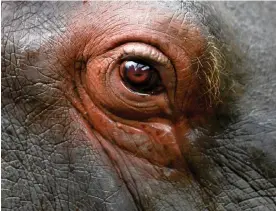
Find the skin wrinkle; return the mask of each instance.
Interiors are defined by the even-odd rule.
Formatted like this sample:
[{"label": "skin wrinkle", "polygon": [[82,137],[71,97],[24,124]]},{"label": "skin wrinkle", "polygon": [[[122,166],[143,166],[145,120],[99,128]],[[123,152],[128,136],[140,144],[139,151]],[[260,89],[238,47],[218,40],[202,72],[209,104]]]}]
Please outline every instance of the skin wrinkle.
[{"label": "skin wrinkle", "polygon": [[[91,18],[92,22],[93,22],[93,19],[94,21],[96,17],[94,15],[92,20]],[[124,8],[124,12],[127,12],[125,10]],[[166,36],[168,36],[167,33]],[[114,37],[114,35],[111,36]],[[132,7],[132,9],[133,9],[133,8]],[[95,22],[96,22],[96,21],[95,20]],[[143,22],[143,21],[142,20],[142,22]],[[144,20],[144,22],[145,22],[145,21]],[[125,24],[124,23],[124,25],[125,25]],[[120,24],[120,26],[121,26],[121,25]],[[106,32],[106,31],[105,30],[105,32]],[[120,31],[120,33],[121,33],[121,32]]]},{"label": "skin wrinkle", "polygon": [[[31,131],[27,133],[27,134],[31,134]],[[26,109],[25,106],[24,109]],[[18,137],[17,137],[18,139],[20,138]],[[19,83],[20,83],[20,82],[19,81]],[[12,125],[13,127],[13,124]],[[22,126],[23,128],[23,125]],[[24,126],[24,128],[25,128],[25,127]],[[38,156],[39,158],[39,155]],[[27,159],[28,161],[28,158]],[[23,166],[24,166],[24,165],[23,164]],[[31,186],[30,185],[30,187],[31,187]]]},{"label": "skin wrinkle", "polygon": [[[27,187],[31,187],[31,182],[33,180],[29,179],[29,183],[30,185]],[[20,138],[21,137],[17,136],[17,139],[20,140]],[[6,112],[6,114],[9,114],[9,112]],[[25,167],[24,163],[22,166]],[[26,134],[30,134],[32,133],[28,133]],[[26,110],[25,106],[24,109]],[[12,126],[14,126],[13,123]],[[18,160],[20,160],[19,157]],[[25,170],[28,171],[28,169]],[[19,80],[18,82],[20,83]],[[28,161],[28,156],[27,159]],[[31,188],[30,191],[31,193]],[[14,55],[16,55],[15,53]],[[12,87],[11,85],[10,87]],[[10,119],[12,119],[11,117]],[[2,73],[3,73],[3,72],[2,71]],[[17,73],[16,72],[16,74],[17,74]],[[14,84],[15,86],[15,83]],[[18,106],[18,105],[17,104],[17,106]],[[23,126],[22,125],[22,127],[23,127]],[[16,132],[16,134],[17,134],[17,133]],[[20,142],[19,141],[19,143],[20,143]],[[31,166],[31,165],[30,164],[30,166]]]},{"label": "skin wrinkle", "polygon": [[[105,68],[103,69],[108,69],[109,70],[114,68],[107,67],[109,68]],[[105,80],[107,84],[109,81],[109,80]],[[108,65],[111,66],[111,65],[112,64]],[[107,75],[106,73],[105,77]],[[116,79],[114,80],[119,80],[117,79]],[[139,106],[140,108],[142,107],[140,106]],[[112,85],[112,80],[111,83]],[[91,66],[93,66],[92,64]],[[91,90],[93,90],[92,88]],[[118,97],[120,97],[119,95]],[[149,104],[148,102],[147,104]],[[112,71],[113,71],[113,70],[112,69]],[[117,75],[118,75],[118,74],[117,73]],[[118,78],[118,77],[117,76],[117,78]]]},{"label": "skin wrinkle", "polygon": [[[87,59],[87,56],[83,56],[86,57]],[[74,44],[74,41],[73,42]],[[72,45],[72,44],[71,43],[71,45]]]},{"label": "skin wrinkle", "polygon": [[[228,160],[232,161],[231,160],[239,161],[239,164],[243,165],[249,168],[254,170],[256,172],[262,176],[260,177],[264,177],[263,173],[261,172],[253,166],[249,166],[246,162],[242,162],[242,160],[237,156],[231,156],[231,154],[230,154],[226,157],[228,157],[227,161]],[[245,176],[240,176],[246,181],[247,181],[253,178],[250,178],[250,174],[246,174]],[[253,187],[255,186],[251,187],[254,189],[259,189],[257,187],[255,188]],[[270,181],[270,183],[272,186],[273,188],[273,185]],[[241,153],[242,152],[239,152],[239,156]],[[225,157],[227,156],[221,155]],[[231,167],[229,164],[229,168]],[[236,151],[231,150],[234,152]],[[242,153],[245,155],[247,154]],[[234,158],[236,159],[233,159]]]},{"label": "skin wrinkle", "polygon": [[[133,164],[134,165],[125,165],[128,166],[136,166],[137,169],[137,165]],[[117,165],[121,167],[120,170],[122,167],[122,165],[123,164],[119,164]],[[130,176],[135,175],[135,173],[131,173],[133,174],[129,174]],[[139,191],[139,187],[137,186],[135,190],[138,189]],[[127,160],[131,162],[132,162],[132,159]],[[120,153],[121,153],[121,151],[117,151]],[[125,159],[122,160],[127,161]],[[103,142],[106,143],[108,142]],[[122,171],[125,172],[127,171]],[[140,196],[139,192],[138,193]],[[123,155],[122,157],[124,157]],[[112,152],[112,154],[113,154],[113,153]],[[125,176],[124,177],[125,179]],[[134,180],[135,182],[135,179]]]},{"label": "skin wrinkle", "polygon": [[[102,137],[97,134],[95,130],[90,130],[88,129],[87,131],[87,133],[91,135],[91,131],[93,135],[96,139],[97,139],[99,144],[101,144],[104,150],[111,157],[115,155],[117,153],[114,153],[110,154],[107,147],[105,147],[106,143],[105,141],[102,141]],[[118,159],[111,159],[112,163],[113,162],[118,174],[119,174],[121,179],[124,181],[124,177],[121,176],[122,172],[121,173],[120,169],[116,163],[116,160]],[[81,123],[87,125],[87,129],[89,127],[85,121],[84,123],[83,120],[76,112],[76,117],[78,117],[78,121],[82,121],[83,123]],[[139,211],[141,209],[139,205],[141,203],[137,203],[136,207]],[[134,188],[130,191],[131,195],[133,192],[133,190],[137,190]],[[134,201],[136,201],[136,197],[135,197],[132,195]],[[129,183],[125,181],[126,185],[127,184]],[[91,141],[94,138],[90,138]],[[114,147],[113,150],[116,150]],[[129,185],[126,186],[129,188]]]},{"label": "skin wrinkle", "polygon": [[[109,133],[109,138],[107,139],[113,139],[111,137],[113,136],[110,134]],[[90,110],[89,108],[88,111]],[[99,128],[98,129],[99,131]]]},{"label": "skin wrinkle", "polygon": [[[119,90],[116,90],[112,89],[110,90],[114,93],[113,94],[117,96],[117,98],[119,98],[123,104],[124,103],[125,105],[129,105],[127,107],[135,109],[136,107],[137,111],[139,109],[145,108],[149,108],[149,111],[151,107],[153,111],[154,108],[158,108],[159,107],[153,104],[151,105],[140,106],[139,104],[132,105],[129,103],[124,101],[122,97],[121,99],[120,95],[115,94],[117,93],[115,92]],[[108,82],[110,82],[110,80],[106,80],[106,86],[109,86]],[[111,70],[110,73],[109,71],[110,75],[112,74]],[[110,70],[110,68],[106,68],[109,70]],[[107,76],[107,74],[104,75]],[[118,76],[118,73],[117,74]]]},{"label": "skin wrinkle", "polygon": [[[33,128],[24,135],[21,128],[19,128],[14,124],[14,131],[9,133],[16,135],[21,134],[18,137],[12,136],[18,141],[26,142],[26,151],[30,154],[28,162],[32,164],[29,169],[25,169],[23,172],[35,169],[38,172],[45,176],[48,180],[52,179],[51,174],[55,180],[54,184],[45,184],[45,192],[43,184],[41,190],[36,190],[39,199],[44,194],[48,196],[52,194],[56,199],[49,198],[49,205],[57,206],[54,209],[93,209],[120,210],[120,206],[124,203],[122,199],[126,199],[127,203],[132,200],[139,205],[141,210],[146,210],[163,209],[167,210],[171,209],[180,210],[184,209],[193,210],[202,210],[203,208],[212,210],[219,209],[234,209],[261,208],[261,205],[266,206],[266,203],[271,203],[273,208],[273,203],[269,198],[273,198],[273,185],[267,190],[268,185],[266,180],[273,184],[272,175],[273,177],[273,165],[265,161],[255,161],[255,157],[259,156],[264,159],[269,159],[258,152],[256,156],[252,154],[252,158],[242,159],[238,153],[232,153],[231,148],[236,147],[243,150],[243,154],[248,155],[256,147],[252,142],[260,138],[267,139],[272,139],[272,133],[268,135],[267,123],[264,119],[259,125],[252,125],[256,127],[255,136],[251,135],[254,128],[245,128],[243,124],[248,124],[250,117],[245,121],[240,119],[240,124],[234,127],[242,127],[244,131],[239,128],[235,131],[237,134],[229,135],[234,129],[232,128],[227,131],[218,132],[215,137],[209,137],[212,140],[204,139],[205,132],[202,132],[203,139],[200,143],[198,134],[194,135],[194,140],[188,137],[188,133],[193,133],[195,128],[201,130],[201,126],[207,124],[197,110],[194,112],[199,114],[192,117],[190,122],[184,117],[182,112],[189,107],[188,101],[196,100],[187,96],[191,93],[186,92],[183,95],[183,90],[188,89],[193,90],[187,82],[193,80],[198,83],[196,87],[202,88],[202,91],[194,92],[202,94],[202,104],[208,106],[212,103],[224,103],[226,100],[219,95],[226,95],[220,91],[226,91],[229,87],[223,84],[226,77],[232,78],[231,74],[227,75],[227,71],[233,69],[227,66],[224,67],[224,61],[229,59],[224,51],[224,45],[216,40],[217,34],[213,37],[208,37],[209,33],[209,24],[214,24],[207,14],[208,11],[198,9],[196,13],[200,13],[203,17],[208,16],[208,20],[205,20],[206,28],[202,28],[199,24],[189,25],[185,33],[192,35],[193,39],[185,39],[182,36],[183,42],[179,44],[179,40],[172,40],[173,36],[168,36],[164,38],[165,33],[158,33],[159,29],[147,30],[145,26],[140,33],[132,40],[131,27],[143,22],[143,18],[133,21],[132,25],[128,26],[127,30],[116,31],[116,28],[122,28],[124,24],[112,27],[112,23],[116,23],[116,18],[120,19],[120,16],[109,16],[115,19],[110,21],[110,24],[106,25],[113,31],[103,30],[98,33],[108,33],[112,36],[124,32],[124,36],[130,35],[128,38],[122,39],[123,36],[117,36],[112,40],[99,40],[103,37],[97,35],[98,32],[92,32],[93,24],[98,24],[101,29],[100,23],[104,23],[109,17],[101,19],[100,16],[95,23],[86,22],[88,26],[83,25],[79,28],[72,25],[68,28],[68,34],[64,34],[55,41],[50,39],[51,45],[43,45],[43,49],[52,47],[53,52],[39,52],[39,54],[47,54],[51,53],[53,57],[57,54],[59,58],[52,58],[47,59],[39,57],[34,59],[49,61],[49,63],[56,59],[55,64],[44,64],[38,63],[37,66],[45,66],[40,70],[31,69],[33,65],[29,65],[29,59],[21,68],[22,62],[20,57],[24,48],[20,50],[14,49],[14,53],[16,57],[11,68],[12,69],[20,65],[20,69],[15,70],[16,78],[10,77],[6,79],[8,83],[7,88],[3,89],[5,99],[10,99],[10,104],[4,111],[5,115],[10,115],[10,119],[6,125],[17,121],[28,129]],[[118,45],[131,41],[144,42],[156,46],[161,52],[170,44],[174,47],[170,47],[163,53],[174,61],[178,61],[185,57],[187,61],[184,66],[183,62],[174,62],[175,72],[179,73],[177,76],[179,83],[175,92],[175,101],[180,105],[171,109],[181,111],[173,116],[161,116],[157,118],[153,117],[148,119],[146,118],[137,125],[137,120],[129,119],[126,120],[121,117],[117,117],[108,110],[108,106],[103,108],[97,105],[94,98],[87,94],[87,90],[89,86],[84,87],[84,81],[89,68],[85,69],[86,64],[77,68],[73,62],[82,60],[86,63],[90,59],[96,59],[95,55],[100,56],[102,52],[110,51],[119,39]],[[140,155],[135,150],[140,143],[137,143],[140,138],[139,134],[130,135],[129,128],[141,129],[151,140],[154,139],[159,144],[167,140],[166,144],[170,145],[169,141],[173,142],[174,138],[170,139],[170,135],[179,141],[177,145],[182,144],[180,151],[182,153],[178,160],[192,159],[185,170],[172,165],[167,166],[159,161],[155,162]],[[67,125],[70,120],[72,124],[76,123],[81,131],[86,130],[93,133],[97,130],[93,127],[101,121],[89,124],[90,118],[88,114],[89,109],[92,112],[102,112],[107,118],[122,135],[121,136],[112,134],[113,129],[107,126],[107,134],[110,130],[109,138],[104,137],[99,133],[97,133],[98,138],[92,137],[87,138],[86,132],[79,132]],[[106,180],[96,183],[101,180],[101,173],[95,173],[101,170],[89,170],[91,163],[86,160],[92,159],[104,160],[113,162],[109,168],[112,169],[113,165],[117,167],[116,172],[113,176],[112,171],[106,171],[105,176],[112,175]],[[78,156],[82,157],[82,155],[77,155],[78,151],[77,148],[83,144],[82,142],[91,144],[102,142],[100,147],[96,150],[103,155],[108,154],[108,156],[101,158],[88,158],[84,157],[78,160]],[[133,16],[129,16],[126,21],[130,21],[138,13],[149,19],[149,14],[143,14],[143,10],[157,16],[162,12],[153,13],[160,8],[149,7],[149,2],[146,6],[136,3],[133,9],[130,2],[128,5],[129,14],[133,13]],[[51,142],[63,141],[67,141],[66,146],[61,143],[56,144],[57,148],[54,148],[55,152],[50,156],[46,157],[50,164],[46,164],[42,168],[38,157],[46,151],[40,151],[40,148],[51,149]],[[87,121],[86,124],[74,122],[70,117],[66,118],[62,116],[64,108],[70,108],[72,107],[77,108],[80,120]],[[99,177],[93,178],[91,183],[87,183],[83,178],[78,178],[75,168],[81,165],[85,163],[82,168],[86,168],[85,170],[90,176],[94,173]],[[118,147],[115,143],[114,136],[116,136],[127,141],[131,140],[130,147],[134,149],[134,153],[130,150]],[[22,197],[18,201],[22,201],[17,208],[29,209],[22,204],[24,200],[35,204],[32,208],[45,208],[44,202],[37,203],[34,198],[30,199]],[[169,24],[171,29],[169,31],[179,37],[182,32],[177,31],[178,27],[177,25],[173,28],[174,24],[179,23],[184,28],[183,20],[175,14],[175,23]],[[58,81],[57,76],[51,77],[52,73],[46,74],[47,78],[39,74],[33,78],[29,76],[36,72],[46,73],[50,71],[60,71],[59,77],[67,77],[63,80]],[[114,192],[120,192],[117,186],[124,187],[125,183],[127,189],[123,189],[122,192],[129,192],[133,195],[130,198],[117,196],[112,197]],[[56,93],[62,94],[59,89],[66,92],[67,97],[63,105],[58,109],[59,104],[63,104],[63,98],[58,99]],[[40,180],[36,174],[32,175],[28,174],[28,179],[35,181],[36,178],[38,183],[46,183]],[[114,3],[112,9],[116,7],[113,11],[122,13],[125,9],[119,10],[121,3]],[[254,106],[258,104],[254,99],[262,99],[255,95],[258,91],[248,93],[253,96]],[[262,111],[256,110],[249,115],[254,115],[254,121],[258,121],[258,112]],[[45,110],[45,107],[50,105],[49,101],[49,97],[53,97],[53,102],[55,105]],[[198,40],[195,37],[204,39],[197,42],[204,47],[196,49],[195,43]],[[268,169],[271,175],[269,181],[269,176],[264,173],[260,175],[256,175],[257,172],[263,172]],[[28,184],[30,188],[25,192],[30,192],[36,188],[30,181]],[[94,48],[87,48],[90,39],[94,40]],[[96,79],[91,88],[99,92]],[[151,19],[146,22],[149,29],[155,22]],[[99,6],[105,12],[105,16],[108,16],[107,10],[108,4],[103,7]],[[119,183],[111,178],[118,174],[120,175]],[[153,145],[153,150],[158,151],[161,145]],[[86,150],[94,149],[95,145],[91,146],[85,145]],[[160,156],[166,156],[170,155],[165,151],[161,151]],[[82,183],[88,187],[85,190],[77,185]],[[97,3],[89,3],[96,13],[98,9],[93,7]],[[157,35],[148,39],[144,34],[151,35],[151,33]],[[53,157],[59,154],[66,157],[64,159]],[[9,157],[5,156],[5,161],[9,162],[13,164]],[[254,65],[256,72],[260,70],[259,65]],[[40,134],[39,137],[34,137],[30,132]],[[24,101],[25,98],[30,98],[33,97],[31,102]],[[184,18],[189,18],[189,12],[185,12]],[[109,186],[104,184],[110,181],[115,182]],[[158,44],[158,40],[169,38],[163,42]],[[174,11],[173,6],[166,8],[170,11]],[[173,54],[172,48],[175,52],[179,51],[184,53]],[[225,148],[231,141],[230,150]],[[203,86],[205,81],[209,83],[208,87]],[[105,74],[105,70],[100,68],[101,74]],[[198,6],[201,3],[193,3],[194,7]],[[108,85],[108,79],[106,79],[104,87]],[[123,210],[133,210],[125,206]],[[201,108],[199,104],[191,108],[196,109],[195,107]],[[213,201],[217,202],[214,206],[210,206]],[[52,88],[58,83],[63,85]],[[61,130],[60,138],[56,133]],[[45,174],[43,171],[48,171],[49,177]],[[159,27],[163,21],[158,20]],[[17,47],[21,48],[22,44],[18,43]],[[106,201],[107,196],[113,199]],[[269,109],[271,101],[267,101]],[[183,103],[187,104],[185,109],[182,105]],[[65,164],[59,163],[66,161],[70,162]],[[185,47],[173,48],[178,45]],[[82,18],[89,20],[90,16]],[[96,45],[103,45],[104,47],[100,48]],[[193,50],[198,50],[195,56]],[[105,57],[102,61],[108,63]],[[20,190],[23,187],[14,186]],[[78,16],[81,17],[86,14],[83,13]],[[114,95],[110,91],[107,95]],[[210,122],[211,126],[217,122]],[[67,128],[62,129],[58,128],[63,126]],[[100,194],[101,190],[109,194],[104,193]],[[132,32],[135,33],[140,29],[137,29]],[[58,51],[55,50],[57,44],[58,46]],[[110,103],[115,105],[115,100]],[[92,191],[97,189],[97,194]],[[198,22],[203,21],[199,17]],[[190,33],[195,29],[196,33]],[[11,88],[11,94],[7,92]],[[272,129],[272,123],[268,126]],[[238,146],[246,143],[246,146]],[[68,37],[72,31],[73,35]],[[83,54],[84,48],[87,52]],[[31,89],[32,84],[36,86]],[[262,177],[264,181],[258,180]],[[243,188],[245,184],[249,187]],[[224,192],[227,196],[223,198]],[[170,6],[170,3],[163,3]],[[17,42],[17,39],[10,42]],[[198,144],[198,147],[191,144]],[[55,189],[48,189],[53,186]],[[80,30],[85,28],[85,32]],[[102,94],[107,93],[102,90]],[[246,103],[244,107],[249,107]],[[29,111],[33,111],[32,116]],[[33,124],[28,123],[33,120]],[[263,144],[266,142],[260,142],[259,144]],[[44,146],[46,142],[49,146]],[[94,152],[90,152],[92,157]],[[227,164],[231,167],[227,169]],[[191,168],[201,168],[200,170]],[[189,7],[188,11],[193,10]],[[34,78],[39,76],[41,79]],[[205,129],[208,133],[209,128]],[[185,3],[186,7],[190,5]],[[19,42],[25,42],[23,39]],[[169,54],[168,49],[172,51]],[[6,132],[5,128],[1,130]],[[237,133],[242,135],[238,137]],[[141,6],[140,10],[136,9]],[[9,137],[8,133],[4,134]],[[270,161],[273,161],[273,153],[272,158]],[[113,187],[112,191],[108,190]],[[88,202],[87,198],[92,201]],[[77,9],[74,13],[78,13]],[[94,38],[98,38],[96,42]],[[47,130],[49,134],[47,138]],[[104,148],[105,152],[100,148]],[[37,156],[33,155],[37,152]],[[167,173],[165,169],[169,169]],[[183,7],[183,2],[180,3]],[[193,22],[193,19],[188,20]],[[7,44],[12,46],[12,43]],[[180,86],[183,81],[183,86]],[[188,99],[185,102],[184,98]],[[10,154],[13,153],[11,149]],[[204,195],[208,193],[207,197]],[[78,198],[80,194],[81,199]],[[53,82],[47,83],[52,80]],[[28,27],[27,25],[22,27]],[[214,33],[210,31],[210,34]],[[204,193],[200,193],[204,190]],[[253,200],[254,198],[259,200]],[[25,118],[26,116],[30,119]]]},{"label": "skin wrinkle", "polygon": [[[108,83],[109,81],[110,80],[105,80],[106,82],[104,83]],[[108,75],[103,73],[101,73],[105,75],[104,76]],[[105,69],[112,69],[108,67],[108,68]],[[111,65],[110,63],[109,67]],[[93,89],[92,88],[92,90],[93,90]],[[140,108],[141,108],[141,107],[140,106]]]},{"label": "skin wrinkle", "polygon": [[[118,162],[117,164],[118,159],[111,159],[111,160],[115,165],[116,169],[119,174],[121,179],[127,184],[127,188],[131,191],[128,191],[131,193],[134,200],[135,202],[136,200],[136,205],[138,209],[138,210],[142,210],[142,208],[141,203],[139,199],[139,194],[135,191],[139,188],[133,188],[133,182],[135,182],[134,180],[130,181],[125,180],[126,177],[122,176],[122,173],[126,174],[125,173],[125,170],[123,173],[121,170],[119,167]],[[110,146],[107,146],[108,143],[104,141],[101,141],[101,137],[97,136],[96,136],[99,141],[99,142],[103,147],[109,156],[112,157],[115,155],[117,155],[116,153],[110,153]],[[116,148],[114,148],[111,150],[116,150]],[[118,155],[120,153],[120,151],[118,151]],[[137,197],[138,195],[138,199],[137,201]],[[130,174],[129,174],[130,176],[132,175]],[[132,194],[135,193],[135,195]],[[128,183],[131,182],[130,184]],[[127,170],[126,172],[128,172]]]},{"label": "skin wrinkle", "polygon": [[[226,166],[237,174],[235,175],[238,175],[242,180],[247,181],[249,180],[243,176],[241,176],[243,175],[238,172],[240,171],[233,170],[235,169],[230,166],[232,165],[228,165]],[[258,193],[258,195],[262,196],[261,195],[260,193],[259,195],[258,190],[258,188],[256,188],[249,183],[251,182],[247,182],[248,186],[249,184],[249,187],[253,189],[253,192],[254,190],[257,194]]]}]

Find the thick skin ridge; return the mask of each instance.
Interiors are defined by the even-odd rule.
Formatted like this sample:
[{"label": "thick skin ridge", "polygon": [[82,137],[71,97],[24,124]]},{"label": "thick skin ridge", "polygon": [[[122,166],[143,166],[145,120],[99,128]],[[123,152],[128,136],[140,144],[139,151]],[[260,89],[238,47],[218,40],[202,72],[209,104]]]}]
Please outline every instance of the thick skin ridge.
[{"label": "thick skin ridge", "polygon": [[[276,3],[272,2],[142,2],[2,2],[2,9],[1,107],[2,199],[2,210],[127,210],[131,211],[180,210],[194,211],[209,210],[276,210],[276,93],[276,44],[276,24],[275,20]],[[143,95],[130,91],[120,82],[119,69],[120,61],[136,58],[137,54],[140,60],[144,59],[158,70],[166,91],[157,95]]]}]

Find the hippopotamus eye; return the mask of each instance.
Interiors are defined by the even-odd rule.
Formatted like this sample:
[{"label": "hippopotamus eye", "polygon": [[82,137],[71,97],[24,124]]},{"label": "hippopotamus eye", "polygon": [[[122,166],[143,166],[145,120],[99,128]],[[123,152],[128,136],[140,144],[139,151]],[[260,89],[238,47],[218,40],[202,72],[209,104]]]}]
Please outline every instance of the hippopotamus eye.
[{"label": "hippopotamus eye", "polygon": [[162,84],[161,79],[158,72],[155,68],[150,65],[149,65],[142,61],[125,61],[121,64],[120,71],[120,75],[122,79],[122,80],[127,87],[132,90],[143,94],[158,94],[164,90],[164,86]]}]

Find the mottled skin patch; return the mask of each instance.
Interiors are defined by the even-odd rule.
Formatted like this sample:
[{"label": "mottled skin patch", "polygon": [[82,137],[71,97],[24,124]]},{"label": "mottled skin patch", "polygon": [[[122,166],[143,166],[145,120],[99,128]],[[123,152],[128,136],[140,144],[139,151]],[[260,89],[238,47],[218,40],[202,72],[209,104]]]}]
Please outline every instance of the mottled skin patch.
[{"label": "mottled skin patch", "polygon": [[[106,139],[131,152],[135,155],[144,158],[156,164],[172,166],[176,165],[180,168],[186,168],[182,160],[181,145],[189,146],[183,138],[188,131],[193,129],[188,122],[194,121],[202,114],[202,119],[207,117],[206,113],[212,113],[215,103],[205,104],[203,95],[212,95],[213,93],[202,93],[202,87],[208,86],[203,78],[197,77],[202,73],[194,74],[194,60],[204,65],[204,60],[208,60],[205,56],[208,42],[201,31],[200,26],[195,25],[190,21],[186,21],[183,13],[170,11],[165,8],[155,8],[154,4],[145,6],[137,3],[122,3],[124,10],[116,4],[95,3],[97,10],[91,12],[92,4],[78,13],[65,34],[65,38],[60,38],[60,46],[58,57],[69,67],[65,69],[73,76],[68,83],[74,80],[79,97],[79,101],[75,99],[82,108],[80,110],[94,128]],[[166,92],[155,96],[132,93],[123,86],[119,76],[118,66],[121,58],[136,51],[142,52],[145,59],[153,51],[160,52],[164,58],[159,66],[161,77],[166,88]],[[86,63],[85,70],[70,69],[70,62],[78,57],[85,58]],[[151,16],[145,17],[141,12],[131,16],[135,10],[142,11],[151,10]],[[203,72],[208,70],[203,66],[196,71]],[[110,35],[111,39],[103,36],[103,32]],[[62,42],[70,36],[70,43]],[[112,8],[112,12],[104,13],[108,8]],[[159,46],[151,50],[151,46]],[[211,59],[208,64],[213,66]],[[141,122],[136,122],[138,118]],[[100,22],[96,20],[105,20]]]},{"label": "mottled skin patch", "polygon": [[[271,19],[276,3],[247,3],[159,2],[91,2],[6,2],[2,4],[2,176],[2,210],[190,210],[275,210],[275,142],[275,58],[275,25]],[[122,61],[138,57],[154,66],[158,70],[166,91],[155,95],[147,95],[132,91],[125,86],[120,77],[119,68]]]}]

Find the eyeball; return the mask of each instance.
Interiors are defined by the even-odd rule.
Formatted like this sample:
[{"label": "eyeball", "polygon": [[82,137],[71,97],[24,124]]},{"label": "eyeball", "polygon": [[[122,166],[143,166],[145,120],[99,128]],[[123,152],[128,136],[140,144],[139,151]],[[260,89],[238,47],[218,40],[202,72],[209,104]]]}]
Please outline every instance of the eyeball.
[{"label": "eyeball", "polygon": [[163,91],[164,91],[164,87],[161,80],[160,76],[157,70],[153,67],[145,62],[141,61],[135,61],[130,60],[128,61],[124,61],[121,65],[119,71],[120,71],[120,75],[122,80],[126,86],[127,87],[133,91],[136,92],[143,94],[158,94]]},{"label": "eyeball", "polygon": [[175,74],[173,67],[167,57],[153,47],[142,43],[128,43],[110,50],[105,53],[90,59],[87,63],[87,70],[81,74],[85,84],[85,88],[96,105],[101,107],[111,114],[117,117],[121,117],[125,119],[145,119],[157,116],[165,116],[171,114],[171,107],[169,98],[173,99],[173,95],[175,80]]}]

